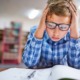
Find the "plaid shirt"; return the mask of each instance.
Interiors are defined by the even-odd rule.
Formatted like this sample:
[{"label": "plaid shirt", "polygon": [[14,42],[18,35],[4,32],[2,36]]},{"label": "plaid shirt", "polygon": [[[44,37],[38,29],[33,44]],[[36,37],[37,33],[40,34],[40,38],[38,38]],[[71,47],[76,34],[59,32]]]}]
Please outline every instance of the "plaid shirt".
[{"label": "plaid shirt", "polygon": [[33,27],[31,30],[30,34],[29,34],[27,42],[24,49],[23,55],[22,57],[23,61],[27,67],[32,68],[44,68],[51,67],[55,65],[65,65],[70,66],[75,68],[80,69],[80,38],[78,39],[76,39],[70,38],[70,32],[67,33],[64,38],[63,37],[60,41],[56,42],[52,41],[49,37],[46,31],[44,33],[43,39],[39,39],[35,38],[34,34],[36,30],[36,27]]}]

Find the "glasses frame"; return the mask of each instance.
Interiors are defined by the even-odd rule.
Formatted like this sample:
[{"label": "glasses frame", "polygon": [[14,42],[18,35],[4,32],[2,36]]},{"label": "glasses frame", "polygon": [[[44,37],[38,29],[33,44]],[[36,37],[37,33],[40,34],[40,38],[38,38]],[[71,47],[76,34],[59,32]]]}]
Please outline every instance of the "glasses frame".
[{"label": "glasses frame", "polygon": [[68,25],[69,26],[67,30],[64,30],[60,29],[59,25],[63,25],[62,24],[60,24],[53,22],[46,21],[46,23],[45,21],[46,25],[48,28],[50,27],[47,26],[47,23],[52,23],[56,24],[56,26],[53,28],[51,28],[50,29],[55,29],[56,27],[57,26],[58,26],[58,28],[62,31],[66,31],[70,28],[70,24],[64,24],[64,25]]}]

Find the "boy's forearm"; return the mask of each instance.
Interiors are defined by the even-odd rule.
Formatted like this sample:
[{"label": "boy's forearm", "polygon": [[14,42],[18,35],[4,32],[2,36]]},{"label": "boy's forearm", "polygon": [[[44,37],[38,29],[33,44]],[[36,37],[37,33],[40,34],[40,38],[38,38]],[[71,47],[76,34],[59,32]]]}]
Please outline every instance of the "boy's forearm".
[{"label": "boy's forearm", "polygon": [[[79,56],[80,52],[80,37],[79,39],[75,39],[71,38],[70,40],[69,47],[70,45],[68,53],[69,62],[69,66],[71,66],[75,68],[80,69],[80,61],[79,63],[80,59],[80,54]],[[73,65],[73,63],[74,63],[74,64]]]},{"label": "boy's forearm", "polygon": [[70,34],[71,38],[78,39],[80,37],[79,32],[78,30],[74,29],[73,29]]},{"label": "boy's forearm", "polygon": [[38,39],[42,39],[44,34],[44,28],[40,27],[41,28],[37,27],[39,28],[37,29],[34,36]]},{"label": "boy's forearm", "polygon": [[[27,67],[32,67],[36,66],[39,61],[41,54],[41,45],[43,44],[39,44],[43,42],[41,40],[39,41],[35,39],[32,39],[32,40],[26,43],[25,48],[23,54],[23,60]],[[33,38],[33,37],[32,36],[32,38]]]}]

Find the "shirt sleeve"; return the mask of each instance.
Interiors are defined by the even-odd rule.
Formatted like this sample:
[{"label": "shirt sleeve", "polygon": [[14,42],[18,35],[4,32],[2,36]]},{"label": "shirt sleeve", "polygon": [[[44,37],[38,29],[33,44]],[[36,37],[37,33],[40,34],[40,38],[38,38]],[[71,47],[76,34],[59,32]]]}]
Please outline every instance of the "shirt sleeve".
[{"label": "shirt sleeve", "polygon": [[37,65],[37,62],[38,64],[40,59],[41,53],[42,39],[39,39],[35,38],[34,34],[36,30],[34,29],[33,28],[30,32],[30,34],[29,34],[27,42],[24,49],[23,56],[22,57],[23,61],[27,67],[33,67]]},{"label": "shirt sleeve", "polygon": [[69,57],[68,61],[69,65],[75,68],[80,69],[80,38],[78,39],[76,39],[70,38],[70,43],[69,52],[68,56],[69,54],[68,58]]}]

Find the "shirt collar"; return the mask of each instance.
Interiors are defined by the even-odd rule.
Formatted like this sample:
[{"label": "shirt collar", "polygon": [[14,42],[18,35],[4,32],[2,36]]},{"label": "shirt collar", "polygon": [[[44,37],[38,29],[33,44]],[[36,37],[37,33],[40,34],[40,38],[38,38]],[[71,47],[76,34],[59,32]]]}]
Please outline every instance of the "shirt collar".
[{"label": "shirt collar", "polygon": [[64,36],[63,40],[67,41],[70,40],[70,31],[68,31],[68,33]]}]

